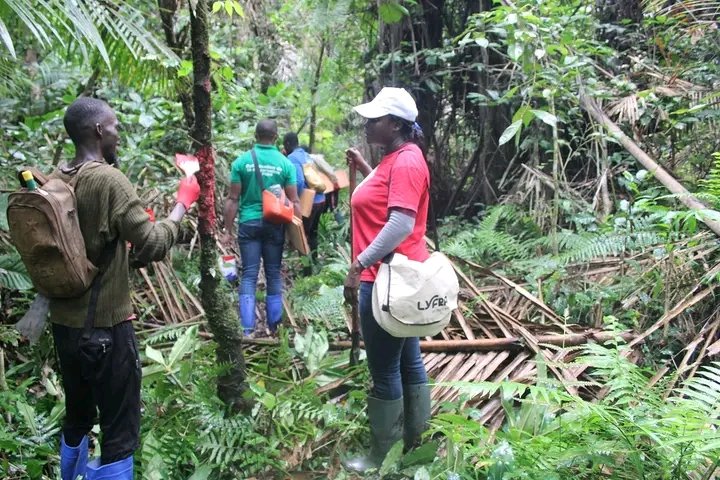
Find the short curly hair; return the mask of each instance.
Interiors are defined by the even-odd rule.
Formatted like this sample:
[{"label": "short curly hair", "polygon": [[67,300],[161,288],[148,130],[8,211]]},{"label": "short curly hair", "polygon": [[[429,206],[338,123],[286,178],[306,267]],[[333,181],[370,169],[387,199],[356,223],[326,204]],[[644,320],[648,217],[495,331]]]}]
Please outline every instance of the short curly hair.
[{"label": "short curly hair", "polygon": [[66,110],[63,120],[64,126],[69,136],[74,143],[79,143],[86,139],[92,131],[96,128],[96,124],[102,122],[107,114],[113,111],[105,101],[96,98],[88,97],[80,97],[73,102]]}]

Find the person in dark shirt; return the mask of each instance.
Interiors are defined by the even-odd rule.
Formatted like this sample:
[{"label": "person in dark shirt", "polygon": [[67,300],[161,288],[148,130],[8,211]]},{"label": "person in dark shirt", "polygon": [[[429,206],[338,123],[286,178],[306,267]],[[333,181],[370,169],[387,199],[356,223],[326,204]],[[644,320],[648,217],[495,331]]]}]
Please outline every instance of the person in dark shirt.
[{"label": "person in dark shirt", "polygon": [[[82,96],[69,106],[64,117],[64,125],[76,149],[74,159],[51,175],[66,180],[78,175],[75,191],[78,217],[88,257],[102,272],[96,285],[81,297],[68,299],[50,299],[50,318],[65,394],[66,415],[63,423],[61,445],[61,480],[72,480],[82,475],[88,479],[133,479],[133,453],[139,447],[141,369],[130,301],[127,241],[133,244],[135,261],[144,264],[164,258],[176,240],[179,223],[187,210],[199,198],[200,188],[194,176],[180,182],[175,205],[167,220],[152,223],[130,181],[114,166],[118,163],[117,148],[119,143],[118,120],[112,108],[102,100]],[[88,463],[88,434],[95,423],[98,410],[101,433],[101,456]],[[91,327],[86,333],[85,320],[90,321]],[[93,300],[93,289],[98,292]]]}]

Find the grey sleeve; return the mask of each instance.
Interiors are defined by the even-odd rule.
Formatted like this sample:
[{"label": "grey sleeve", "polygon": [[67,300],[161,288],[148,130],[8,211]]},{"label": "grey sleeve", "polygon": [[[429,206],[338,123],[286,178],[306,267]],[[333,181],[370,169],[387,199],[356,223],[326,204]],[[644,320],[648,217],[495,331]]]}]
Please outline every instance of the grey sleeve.
[{"label": "grey sleeve", "polygon": [[386,256],[393,251],[412,233],[415,223],[415,216],[407,214],[395,209],[391,209],[388,221],[377,236],[365,250],[359,254],[357,258],[361,265],[366,268],[381,260]]}]

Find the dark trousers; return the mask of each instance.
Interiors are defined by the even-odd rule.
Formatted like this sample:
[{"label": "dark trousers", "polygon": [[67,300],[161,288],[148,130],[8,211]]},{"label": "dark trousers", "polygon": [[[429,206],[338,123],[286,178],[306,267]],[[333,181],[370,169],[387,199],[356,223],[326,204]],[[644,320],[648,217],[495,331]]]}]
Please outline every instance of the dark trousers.
[{"label": "dark trousers", "polygon": [[403,396],[403,385],[418,385],[427,383],[427,373],[421,355],[418,337],[400,338],[394,337],[381,328],[374,317],[372,309],[372,299],[373,283],[364,281],[360,284],[359,295],[359,313],[361,330],[365,346],[369,368],[373,382],[373,393],[375,397],[384,400],[397,400]]},{"label": "dark trousers", "polygon": [[326,204],[325,201],[313,204],[311,212],[309,217],[303,217],[303,226],[308,240],[308,244],[310,251],[311,258],[313,262],[317,260],[318,234],[319,224],[321,215],[326,209]]},{"label": "dark trousers", "polygon": [[136,338],[131,321],[125,321],[111,328],[99,328],[94,331],[106,334],[107,345],[88,355],[85,349],[81,351],[79,343],[84,330],[53,324],[53,335],[59,360],[65,397],[66,415],[63,427],[64,439],[69,446],[77,446],[96,422],[98,409],[101,432],[101,464],[109,464],[129,457],[139,447],[141,369]]},{"label": "dark trousers", "polygon": [[266,280],[267,295],[278,295],[282,293],[282,282],[281,273],[283,249],[285,240],[285,225],[274,224],[260,220],[254,220],[239,224],[238,236],[242,265],[242,272],[239,293],[244,294],[255,295],[261,260],[263,260]]}]

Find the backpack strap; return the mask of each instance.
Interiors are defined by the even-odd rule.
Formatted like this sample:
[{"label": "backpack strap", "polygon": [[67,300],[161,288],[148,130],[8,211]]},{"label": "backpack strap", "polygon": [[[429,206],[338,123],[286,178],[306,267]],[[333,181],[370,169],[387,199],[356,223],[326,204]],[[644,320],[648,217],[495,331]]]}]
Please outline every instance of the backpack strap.
[{"label": "backpack strap", "polygon": [[99,167],[107,164],[103,162],[97,161],[89,161],[91,162],[86,162],[70,170],[61,172],[67,175],[71,176],[70,180],[67,182],[69,186],[75,188],[79,178],[81,172],[87,170]]},{"label": "backpack strap", "polygon": [[251,156],[253,160],[256,179],[259,188],[261,193],[265,189],[264,186],[261,173],[260,172],[259,165],[256,154],[256,153],[253,147],[251,150]]}]

